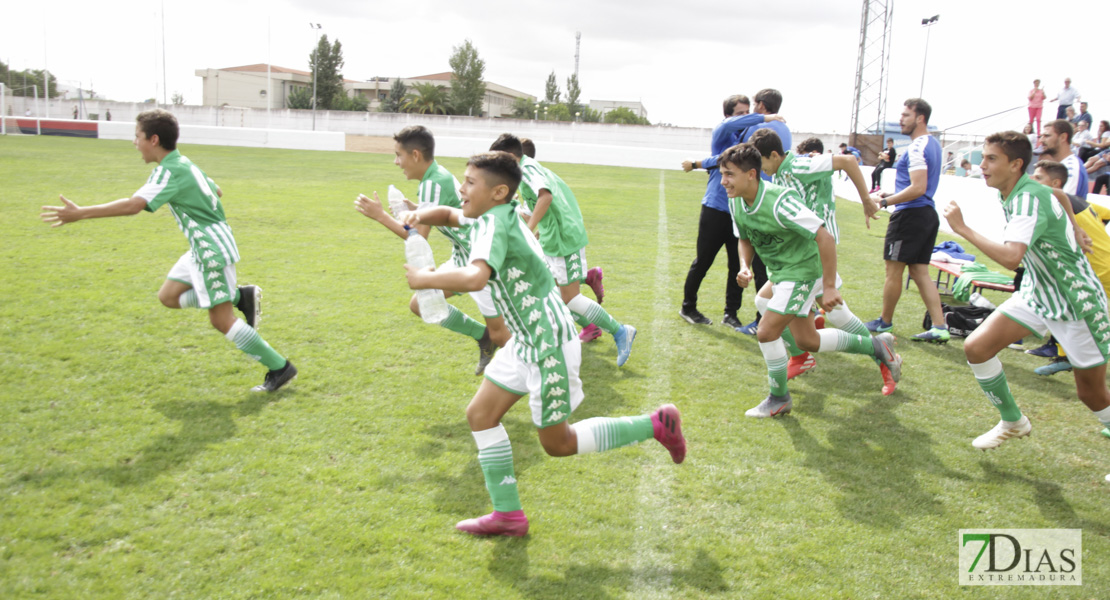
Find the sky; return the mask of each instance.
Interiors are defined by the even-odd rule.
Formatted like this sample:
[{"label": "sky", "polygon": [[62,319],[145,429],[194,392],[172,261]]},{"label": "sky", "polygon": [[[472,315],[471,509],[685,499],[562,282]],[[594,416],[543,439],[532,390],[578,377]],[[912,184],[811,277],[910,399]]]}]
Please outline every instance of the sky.
[{"label": "sky", "polygon": [[[183,2],[120,0],[100,4],[59,0],[43,3],[24,2],[4,9],[9,25],[0,39],[0,59],[16,69],[47,67],[62,84],[95,90],[100,97],[122,101],[160,100],[180,91],[188,104],[200,101],[202,85],[194,70],[264,63],[306,70],[317,33],[308,23],[321,23],[321,32],[343,44],[345,78],[407,77],[448,71],[451,49],[469,38],[486,62],[486,79],[542,98],[547,75],[554,70],[562,88],[574,69],[575,31],[582,32],[579,77],[583,99],[641,101],[651,122],[687,127],[711,127],[721,120],[721,100],[734,92],[751,96],[764,87],[777,88],[785,96],[781,112],[795,132],[846,133],[850,126],[862,2],[852,0],[798,0],[776,3],[681,3],[670,0],[642,0],[635,4],[610,0],[517,1],[513,2],[429,0],[417,3],[351,0],[276,0],[269,2],[194,0]],[[1049,15],[1050,2],[1010,1],[902,0],[894,6],[887,117],[896,121],[905,98],[921,95],[934,107],[931,124],[954,133],[979,134],[1020,127],[1026,122],[1025,97],[1038,77],[1052,100],[1068,76],[1090,104],[1094,119],[1110,118],[1110,57],[1103,33],[1080,34],[1073,17],[1100,19],[1110,15],[1104,0],[1066,2],[1066,15]],[[957,125],[1016,107],[1015,111],[952,129]],[[939,21],[927,31],[920,19],[940,14]],[[1055,104],[1045,108],[1054,117]]]}]

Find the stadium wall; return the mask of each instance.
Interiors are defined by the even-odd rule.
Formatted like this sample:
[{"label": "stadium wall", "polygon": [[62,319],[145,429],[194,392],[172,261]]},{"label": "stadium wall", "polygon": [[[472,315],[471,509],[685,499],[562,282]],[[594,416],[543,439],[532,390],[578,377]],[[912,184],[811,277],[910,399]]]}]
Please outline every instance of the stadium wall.
[{"label": "stadium wall", "polygon": [[[258,147],[329,151],[341,151],[345,149],[345,135],[337,132],[324,132],[229,128],[192,125],[182,125],[178,143],[246,147]],[[135,133],[135,125],[131,122],[114,121],[99,123],[99,139],[133,140]]]}]

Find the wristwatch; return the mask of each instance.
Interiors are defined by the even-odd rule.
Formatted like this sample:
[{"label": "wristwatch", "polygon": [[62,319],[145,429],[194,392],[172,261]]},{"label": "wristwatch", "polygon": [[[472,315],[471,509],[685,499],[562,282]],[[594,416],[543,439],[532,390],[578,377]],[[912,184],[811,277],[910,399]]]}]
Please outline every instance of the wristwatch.
[{"label": "wristwatch", "polygon": [[887,200],[884,197],[880,202],[880,208],[884,209],[887,208],[888,204]]}]

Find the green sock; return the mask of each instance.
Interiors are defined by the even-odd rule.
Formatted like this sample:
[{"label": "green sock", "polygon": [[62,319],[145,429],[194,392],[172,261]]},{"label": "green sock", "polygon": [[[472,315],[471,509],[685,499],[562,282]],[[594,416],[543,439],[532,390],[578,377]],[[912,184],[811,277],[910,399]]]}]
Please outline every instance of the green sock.
[{"label": "green sock", "polygon": [[820,338],[819,352],[825,352],[834,351],[875,356],[874,344],[870,335],[858,335],[835,329],[822,329],[817,332]]},{"label": "green sock", "polygon": [[507,512],[522,510],[514,470],[511,443],[502,424],[497,427],[472,433],[479,448],[478,456],[494,510],[500,512]]},{"label": "green sock", "polygon": [[[612,317],[595,301],[580,294],[566,304],[573,314],[582,316],[588,322],[596,325],[603,330],[612,335],[619,331],[621,324]],[[576,317],[576,322],[582,323]]]},{"label": "green sock", "polygon": [[768,379],[771,395],[779,397],[788,396],[787,381],[787,367],[788,361],[785,343],[780,339],[771,342],[759,344],[768,368]]},{"label": "green sock", "polygon": [[1022,419],[1022,414],[1015,401],[1009,388],[1007,380],[1000,361],[996,356],[983,363],[975,364],[968,363],[972,370],[980,386],[990,401],[999,410],[1002,420],[1014,422]]},{"label": "green sock", "polygon": [[481,340],[485,332],[486,327],[461,311],[452,305],[448,304],[448,316],[440,325],[445,328],[454,332],[468,336],[476,340]]},{"label": "green sock", "polygon": [[601,452],[637,443],[652,438],[654,434],[653,426],[650,414],[633,417],[620,417],[616,418],[596,417],[586,419],[571,426],[576,433],[578,441],[578,454],[585,454],[595,452]]},{"label": "green sock", "polygon": [[798,347],[790,329],[788,327],[782,331],[781,337],[786,347],[788,353],[790,357],[799,356],[806,353]]},{"label": "green sock", "polygon": [[236,344],[237,348],[261,363],[271,370],[277,370],[283,368],[287,363],[286,359],[273,350],[266,341],[261,338],[258,333],[241,319],[238,319],[225,336]]},{"label": "green sock", "polygon": [[584,315],[580,315],[573,312],[571,314],[575,321],[580,327],[584,328],[590,325],[591,321]]},{"label": "green sock", "polygon": [[195,290],[191,288],[183,293],[179,296],[179,304],[180,308],[199,308],[199,302]]}]

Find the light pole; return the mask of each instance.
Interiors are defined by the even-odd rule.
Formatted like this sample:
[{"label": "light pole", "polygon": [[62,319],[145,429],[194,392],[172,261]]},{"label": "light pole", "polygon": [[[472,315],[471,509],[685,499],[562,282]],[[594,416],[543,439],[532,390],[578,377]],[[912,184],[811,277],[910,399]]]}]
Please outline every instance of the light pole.
[{"label": "light pole", "polygon": [[931,32],[931,26],[939,20],[939,14],[928,18],[923,18],[921,22],[922,26],[926,28],[927,32],[927,37],[925,49],[925,54],[923,62],[921,85],[919,91],[919,98],[923,96],[923,89],[925,77],[925,70],[926,66],[930,32]]},{"label": "light pole", "polygon": [[[315,132],[317,93],[317,81],[319,43],[319,37],[316,38],[317,46],[313,51],[313,85],[312,108],[312,128]],[[319,31],[323,27],[318,23],[309,23],[311,29]]]}]

